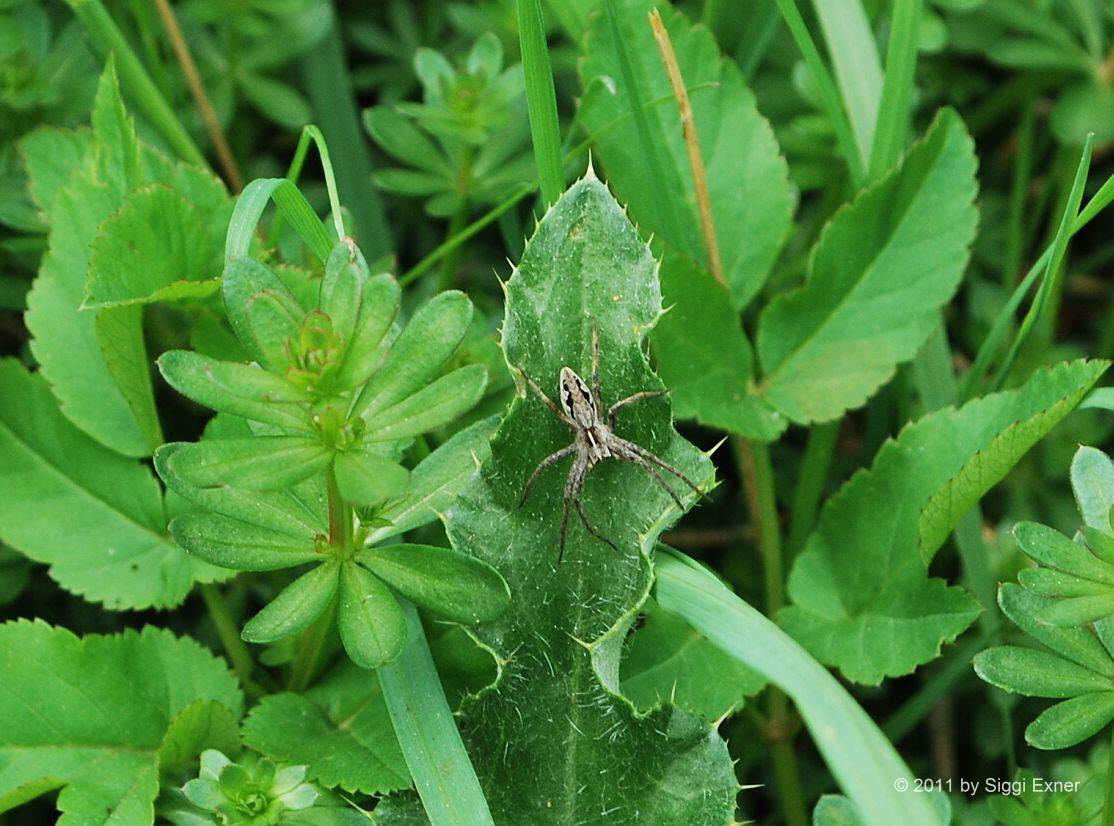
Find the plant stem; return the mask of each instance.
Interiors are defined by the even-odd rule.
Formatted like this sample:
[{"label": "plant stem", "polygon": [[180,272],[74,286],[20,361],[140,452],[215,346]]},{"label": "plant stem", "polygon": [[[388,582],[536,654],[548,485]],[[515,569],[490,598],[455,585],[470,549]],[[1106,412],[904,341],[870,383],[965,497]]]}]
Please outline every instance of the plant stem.
[{"label": "plant stem", "polygon": [[1112,741],[1110,750],[1108,756],[1106,794],[1102,820],[1102,826],[1114,826],[1114,727],[1112,727]]},{"label": "plant stem", "polygon": [[[459,256],[460,243],[447,254],[443,256],[438,277],[438,289],[442,291],[450,289],[454,286],[457,264]],[[446,242],[450,239],[459,236],[466,225],[468,213],[467,202],[463,207],[451,216],[446,232]]]},{"label": "plant stem", "polygon": [[407,641],[398,657],[376,670],[395,733],[427,815],[433,826],[488,826],[493,823],[485,798],[449,707],[416,610],[407,600],[400,599],[407,621],[409,631]]},{"label": "plant stem", "polygon": [[705,168],[700,148],[691,106],[669,34],[665,28],[659,11],[655,8],[648,13],[652,30],[678,106],[682,129],[693,178],[694,187],[704,244],[710,271],[720,285],[727,288],[715,230]]},{"label": "plant stem", "polygon": [[166,32],[196,104],[208,131],[231,191],[236,194],[242,190],[243,182],[239,169],[226,139],[224,131],[208,98],[200,75],[181,31],[176,15],[167,0],[154,0]]},{"label": "plant stem", "polygon": [[114,54],[121,81],[127,89],[137,106],[154,128],[158,130],[181,158],[195,165],[206,166],[206,159],[178,119],[174,111],[160,93],[131,47],[100,0],[65,0],[82,23],[97,49],[104,55]]},{"label": "plant stem", "polygon": [[841,419],[831,422],[814,425],[810,430],[790,510],[790,532],[787,545],[790,558],[802,548],[813,526],[818,506],[828,475],[840,429]]},{"label": "plant stem", "polygon": [[334,597],[326,609],[303,634],[298,645],[297,653],[292,664],[287,689],[299,693],[309,687],[320,666],[320,662],[333,625],[338,597]]},{"label": "plant stem", "polygon": [[212,583],[199,583],[199,590],[210,618],[213,623],[234,671],[242,686],[246,689],[252,684],[251,677],[254,667],[253,659],[247,644],[241,638],[237,624],[226,604],[218,586]]}]

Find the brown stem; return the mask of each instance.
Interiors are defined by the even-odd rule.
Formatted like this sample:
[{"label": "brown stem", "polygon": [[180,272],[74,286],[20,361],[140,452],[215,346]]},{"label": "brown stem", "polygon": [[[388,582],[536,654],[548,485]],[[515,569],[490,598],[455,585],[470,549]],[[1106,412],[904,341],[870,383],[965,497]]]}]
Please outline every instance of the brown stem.
[{"label": "brown stem", "polygon": [[243,187],[242,178],[225,136],[224,132],[206,94],[201,78],[182,33],[175,14],[168,0],[155,0],[163,25],[190,89],[193,97],[210,136],[226,178],[233,193],[239,193]]},{"label": "brown stem", "polygon": [[699,146],[693,113],[670,37],[664,26],[660,13],[656,8],[649,12],[650,22],[672,90],[677,100],[683,133],[692,173],[704,244],[712,274],[722,286],[727,287],[716,236],[707,184],[707,176]]}]

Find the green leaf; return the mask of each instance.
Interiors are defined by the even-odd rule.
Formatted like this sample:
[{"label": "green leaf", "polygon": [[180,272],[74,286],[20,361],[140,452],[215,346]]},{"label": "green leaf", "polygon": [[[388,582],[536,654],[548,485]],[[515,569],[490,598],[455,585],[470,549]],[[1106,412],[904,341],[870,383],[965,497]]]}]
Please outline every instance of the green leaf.
[{"label": "green leaf", "polygon": [[480,364],[472,364],[458,369],[439,378],[399,403],[380,412],[364,412],[364,417],[368,424],[364,439],[370,442],[393,441],[407,439],[449,423],[474,406],[481,396],[486,385],[486,368]]},{"label": "green leaf", "polygon": [[352,413],[374,421],[373,415],[406,399],[428,384],[429,380],[436,375],[458,346],[466,333],[472,316],[472,304],[464,294],[455,290],[440,294],[425,304],[418,310],[392,345],[385,362],[375,373],[358,398]]},{"label": "green leaf", "polygon": [[999,590],[998,601],[1003,613],[1015,624],[1036,640],[1070,661],[1102,675],[1108,680],[1114,679],[1114,659],[1096,636],[1089,629],[1081,627],[1068,628],[1051,626],[1038,620],[1040,614],[1053,604],[1053,600],[1036,595],[1013,583],[1004,583]]},{"label": "green leaf", "polygon": [[405,617],[396,599],[381,581],[352,561],[342,564],[340,579],[340,597],[337,618],[341,639],[348,656],[359,666],[369,669],[376,668],[397,656],[406,639],[407,630]]},{"label": "green leaf", "polygon": [[641,710],[650,710],[667,700],[708,720],[718,720],[742,706],[745,699],[759,692],[766,683],[764,678],[726,654],[682,619],[661,609],[655,600],[649,599],[643,607],[644,622],[632,636],[621,664],[620,676],[623,693]]},{"label": "green leaf", "polygon": [[440,517],[454,501],[490,454],[490,439],[494,435],[498,421],[493,417],[476,423],[460,431],[440,446],[416,466],[411,473],[409,489],[403,497],[387,505],[378,515],[390,523],[376,530],[369,536],[368,542],[377,542],[428,523]]},{"label": "green leaf", "polygon": [[282,590],[272,601],[244,625],[241,636],[245,641],[257,643],[270,643],[305,629],[317,619],[335,595],[339,580],[338,564],[332,560],[313,568]]},{"label": "green leaf", "polygon": [[[241,257],[227,263],[222,276],[222,294],[228,321],[237,338],[246,346],[253,347],[254,339],[248,320],[249,307],[257,295],[266,292],[278,296],[285,305],[297,306],[297,300],[277,274],[265,265],[251,258]],[[258,353],[253,351],[253,357],[259,357]]]},{"label": "green leaf", "polygon": [[61,789],[57,802],[62,824],[153,822],[153,803],[159,788],[159,762],[182,754],[184,722],[179,715],[200,699],[220,703],[238,719],[242,712],[242,696],[228,668],[197,643],[154,627],[110,636],[90,635],[83,639],[40,622],[19,621],[0,625],[0,766],[0,811],[6,811],[48,791]]},{"label": "green leaf", "polygon": [[155,404],[154,393],[143,328],[143,312],[140,306],[122,306],[102,309],[96,313],[95,334],[104,363],[129,407],[146,440],[148,452],[152,452],[163,443],[163,436]]},{"label": "green leaf", "polygon": [[[733,813],[736,784],[725,745],[706,723],[669,705],[641,716],[616,692],[622,643],[648,593],[652,576],[647,555],[656,536],[677,513],[671,499],[637,466],[605,460],[587,476],[582,506],[597,530],[620,546],[619,552],[587,533],[574,517],[569,526],[564,561],[557,565],[564,473],[554,470],[540,478],[526,507],[518,507],[524,483],[542,458],[570,443],[570,432],[533,393],[514,401],[492,444],[491,457],[445,515],[451,544],[496,567],[516,597],[506,615],[473,631],[504,665],[494,688],[464,703],[460,730],[496,823],[592,820],[606,811],[608,821],[647,824],[726,823]],[[646,363],[642,338],[661,313],[654,258],[605,187],[591,175],[572,186],[542,220],[508,284],[503,340],[505,356],[548,390],[564,365],[591,376],[591,320],[598,326],[603,402],[662,387]],[[711,462],[672,430],[666,403],[660,399],[625,409],[617,434],[651,450],[701,484],[712,478]]]},{"label": "green leaf", "polygon": [[307,777],[329,788],[339,787],[350,793],[381,794],[410,787],[410,778],[384,703],[378,680],[350,662],[344,661],[303,694],[283,693],[267,696],[254,708],[244,722],[242,735],[249,746],[278,761],[307,765]]},{"label": "green leaf", "polygon": [[248,340],[260,357],[259,361],[267,369],[280,374],[291,365],[290,342],[298,340],[304,316],[299,305],[284,292],[264,291],[251,296],[245,308],[248,332],[250,336]]},{"label": "green leaf", "polygon": [[145,456],[151,451],[148,439],[104,359],[96,332],[96,313],[81,311],[92,243],[98,234],[100,225],[117,207],[125,194],[94,174],[87,164],[79,168],[55,196],[48,250],[27,300],[26,324],[32,335],[31,349],[67,418],[104,445],[128,456]]},{"label": "green leaf", "polygon": [[[838,666],[849,679],[874,685],[886,677],[904,674],[937,656],[942,643],[954,639],[978,615],[978,604],[965,592],[927,574],[928,562],[959,516],[1009,470],[1003,455],[1015,461],[1073,408],[1106,368],[1105,362],[1076,361],[1037,372],[1020,388],[974,400],[960,408],[937,411],[906,427],[879,450],[869,471],[858,473],[824,505],[817,528],[794,565],[787,585],[793,603],[778,617],[784,628],[824,663]],[[968,504],[928,509],[943,489],[964,500]]]},{"label": "green leaf", "polygon": [[253,490],[273,490],[287,487],[325,469],[333,455],[318,439],[301,436],[250,436],[230,439],[209,439],[194,443],[181,443],[167,462],[171,470],[189,484],[202,487],[220,485],[240,486]]},{"label": "green leaf", "polygon": [[310,430],[307,407],[313,399],[306,392],[269,372],[252,365],[221,361],[191,351],[175,350],[163,354],[157,362],[163,376],[174,389],[191,399],[210,408],[256,421],[296,430]]},{"label": "green leaf", "polygon": [[133,189],[139,184],[141,173],[140,152],[133,119],[129,117],[123,102],[117,77],[114,55],[110,55],[106,62],[96,92],[91,117],[93,131],[100,150],[97,154],[97,163],[103,173],[114,179],[119,187],[126,191]]},{"label": "green leaf", "polygon": [[1109,565],[1094,556],[1081,544],[1076,543],[1049,527],[1033,522],[1021,522],[1016,525],[1013,532],[1021,550],[1037,562],[1083,578],[1114,585],[1114,566]]},{"label": "green leaf", "polygon": [[208,231],[208,217],[166,184],[151,184],[128,194],[121,207],[104,221],[90,251],[88,280],[83,307],[101,307],[150,302],[208,295],[216,291],[222,264],[220,248]]},{"label": "green leaf", "polygon": [[399,113],[392,105],[372,106],[364,111],[364,123],[369,133],[385,152],[411,166],[420,168],[435,174],[442,180],[452,174],[452,170],[442,154],[425,133],[416,127],[411,119]]},{"label": "green leaf", "polygon": [[680,616],[738,662],[748,666],[785,691],[794,702],[835,779],[869,824],[892,824],[894,813],[900,811],[904,825],[940,826],[944,822],[924,795],[898,791],[894,781],[904,778],[912,788],[911,773],[890,742],[838,681],[771,621],[728,590],[718,578],[692,560],[674,551],[659,556],[656,596],[662,608]]},{"label": "green leaf", "polygon": [[261,571],[277,570],[321,560],[312,539],[300,539],[272,530],[218,514],[198,511],[181,514],[171,521],[170,530],[176,541],[190,553],[215,565],[238,570]]},{"label": "green leaf", "polygon": [[1070,475],[1073,492],[1081,515],[1086,525],[1108,535],[1114,533],[1114,528],[1111,524],[1111,510],[1114,506],[1114,462],[1104,453],[1096,448],[1081,446],[1076,452],[1071,465]]},{"label": "green leaf", "polygon": [[914,357],[938,322],[938,310],[951,298],[962,276],[977,223],[974,145],[958,115],[948,108],[941,111],[924,137],[911,148],[901,165],[859,195],[830,221],[813,250],[807,282],[798,289],[778,296],[765,307],[759,321],[757,346],[764,374],[759,390],[768,402],[795,422],[828,421],[861,404],[894,374],[897,365]]},{"label": "green leaf", "polygon": [[208,582],[226,578],[224,572],[186,554],[166,536],[166,519],[158,484],[148,469],[103,447],[75,428],[61,415],[43,380],[10,359],[0,360],[0,538],[32,559],[49,564],[51,576],[65,589],[113,609],[168,608],[182,603],[195,581]]},{"label": "green leaf", "polygon": [[42,126],[20,138],[18,146],[28,173],[30,194],[44,216],[49,221],[58,191],[69,179],[75,170],[88,156],[93,137],[90,129],[63,129],[55,127]]},{"label": "green leaf", "polygon": [[997,646],[981,652],[975,657],[974,664],[975,670],[982,679],[1002,689],[1027,696],[1038,697],[1067,698],[1090,692],[1111,690],[1111,682],[1109,678],[1068,661],[1054,654],[1034,649],[1014,646]]},{"label": "green leaf", "polygon": [[398,498],[406,492],[409,482],[409,471],[394,461],[364,450],[340,452],[335,458],[335,472],[340,492],[346,501],[357,506],[366,506],[380,503],[388,499]]},{"label": "green leaf", "polygon": [[358,560],[393,589],[418,605],[446,619],[470,625],[495,620],[507,610],[510,600],[507,584],[496,570],[486,563],[469,555],[446,548],[411,544],[366,547],[358,556]]},{"label": "green leaf", "polygon": [[278,209],[302,239],[313,254],[322,262],[326,261],[332,250],[333,244],[321,221],[296,185],[286,178],[261,178],[250,182],[237,199],[227,230],[224,261],[226,268],[238,266],[241,259],[247,258],[257,225],[266,206],[273,199]]},{"label": "green leaf", "polygon": [[[675,249],[707,267],[691,173],[676,102],[647,20],[652,0],[619,0],[616,4],[617,31],[612,31],[608,14],[598,14],[587,36],[580,71],[584,94],[578,114],[592,139],[595,156],[602,160],[609,182],[621,199],[629,203],[632,219]],[[659,7],[687,87],[706,172],[714,224],[725,276],[735,311],[744,307],[758,293],[787,235],[794,206],[787,169],[769,124],[761,117],[736,63],[723,57],[710,30],[692,24],[667,4]],[[614,40],[618,37],[629,56],[631,89]],[[632,112],[641,105],[649,131],[644,137]],[[647,150],[663,158],[660,164],[648,162]]]},{"label": "green leaf", "polygon": [[703,268],[678,254],[667,254],[661,268],[663,300],[668,311],[658,323],[651,336],[658,372],[670,390],[676,418],[695,419],[702,424],[723,429],[758,441],[773,441],[785,428],[789,421],[766,403],[755,391],[752,349],[744,333],[737,313],[731,306],[728,292]]},{"label": "green leaf", "polygon": [[1114,691],[1087,694],[1057,703],[1046,710],[1026,728],[1025,739],[1031,745],[1037,748],[1049,750],[1064,749],[1078,744],[1105,728],[1114,718]]},{"label": "green leaf", "polygon": [[384,338],[393,323],[399,307],[400,291],[397,281],[387,273],[381,273],[370,278],[364,286],[354,333],[337,371],[337,384],[343,388],[355,388],[366,382],[378,366],[383,357]]},{"label": "green leaf", "polygon": [[213,700],[196,700],[185,708],[171,721],[158,752],[159,767],[161,772],[181,771],[193,768],[193,760],[207,748],[234,753],[240,746],[238,715],[220,702]]}]

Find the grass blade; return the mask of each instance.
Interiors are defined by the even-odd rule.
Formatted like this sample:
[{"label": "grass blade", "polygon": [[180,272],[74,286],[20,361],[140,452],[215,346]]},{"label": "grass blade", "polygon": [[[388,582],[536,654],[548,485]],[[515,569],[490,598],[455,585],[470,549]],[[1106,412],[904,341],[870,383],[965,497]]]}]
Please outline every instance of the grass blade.
[{"label": "grass blade", "polygon": [[994,382],[994,389],[1001,388],[1033,326],[1044,311],[1059,279],[1059,274],[1073,226],[1079,215],[1079,210],[1090,164],[1094,134],[1090,133],[1086,139],[1070,194],[1051,249],[1051,254],[1038,292],[1026,314]]},{"label": "grass blade", "polygon": [[268,179],[257,179],[248,184],[238,199],[231,218],[226,238],[225,265],[248,254],[256,227],[268,202],[273,199],[278,208],[293,225],[305,243],[321,261],[326,261],[333,246],[320,220],[299,189],[288,178],[272,178]]},{"label": "grass blade", "polygon": [[138,108],[181,158],[195,165],[208,166],[205,158],[153,82],[142,64],[100,0],[66,0],[77,18],[81,21],[94,45],[103,55],[114,54],[120,79]]},{"label": "grass blade", "polygon": [[842,789],[856,804],[867,826],[892,824],[895,811],[902,813],[904,826],[938,826],[939,819],[926,795],[894,790],[900,778],[912,788],[911,772],[873,721],[829,673],[771,621],[729,591],[715,576],[678,552],[661,553],[660,545],[656,565],[656,596],[662,608],[682,617],[721,649],[776,684],[794,700],[819,749]]},{"label": "grass blade", "polygon": [[856,0],[814,0],[814,5],[828,49],[860,156],[867,163],[870,159],[883,84],[882,71],[872,30],[862,5]]},{"label": "grass blade", "polygon": [[896,162],[905,144],[912,108],[911,104],[915,69],[918,53],[918,38],[922,0],[895,0],[891,20],[891,26],[887,50],[885,74],[869,158],[869,179],[876,179]]},{"label": "grass blade", "polygon": [[400,600],[407,618],[409,635],[400,655],[377,670],[383,694],[399,743],[430,822],[435,826],[487,826],[493,823],[487,804],[448,705],[416,609],[404,600]]},{"label": "grass blade", "polygon": [[517,15],[521,50],[525,79],[525,87],[532,139],[541,193],[547,205],[556,202],[564,188],[564,178],[560,135],[555,90],[539,0],[517,0]]}]

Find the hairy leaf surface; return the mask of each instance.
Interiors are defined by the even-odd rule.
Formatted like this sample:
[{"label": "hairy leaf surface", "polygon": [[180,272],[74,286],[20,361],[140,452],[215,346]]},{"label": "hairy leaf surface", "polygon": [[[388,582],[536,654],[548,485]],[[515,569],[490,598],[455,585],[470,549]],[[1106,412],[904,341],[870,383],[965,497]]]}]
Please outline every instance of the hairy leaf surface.
[{"label": "hairy leaf surface", "polygon": [[870,469],[856,474],[823,508],[818,526],[792,569],[788,585],[793,604],[779,616],[784,628],[823,662],[839,667],[848,679],[875,685],[885,677],[902,675],[937,656],[943,643],[952,640],[971,623],[979,611],[976,601],[962,589],[927,575],[927,563],[960,516],[1025,452],[1072,409],[1107,367],[1105,362],[1076,361],[1038,372],[1022,387],[972,401],[961,408],[939,410],[911,424],[879,450]]}]

